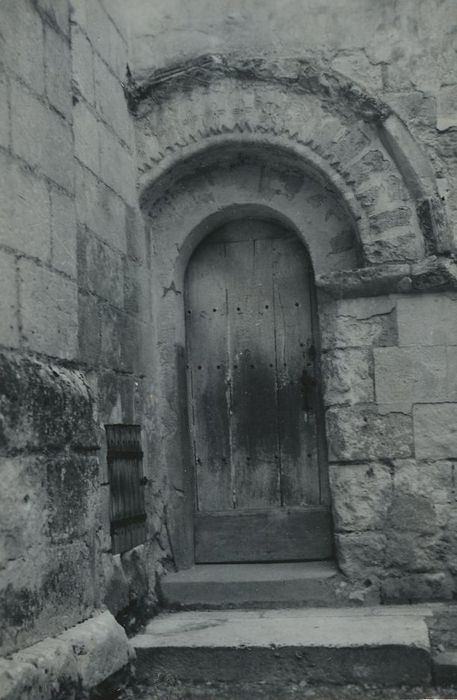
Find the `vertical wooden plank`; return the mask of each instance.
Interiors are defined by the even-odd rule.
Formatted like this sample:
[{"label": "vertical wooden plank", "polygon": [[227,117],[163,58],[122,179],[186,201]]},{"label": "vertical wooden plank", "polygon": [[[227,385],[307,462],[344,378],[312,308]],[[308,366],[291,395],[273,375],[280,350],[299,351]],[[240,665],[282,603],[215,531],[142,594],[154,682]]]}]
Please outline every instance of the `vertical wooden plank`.
[{"label": "vertical wooden plank", "polygon": [[190,419],[195,459],[196,491],[196,509],[205,511],[232,508],[232,498],[228,405],[228,386],[226,378],[228,360],[227,353],[227,308],[225,274],[225,254],[223,245],[205,242],[197,251],[190,263],[186,283],[186,323],[187,361],[189,376],[189,390],[191,402],[191,414]]},{"label": "vertical wooden plank", "polygon": [[319,463],[317,450],[314,360],[312,313],[310,293],[310,265],[307,253],[297,238],[285,238],[275,240],[274,285],[278,394],[278,409],[281,461],[281,496],[283,505],[319,504],[320,500]]},{"label": "vertical wooden plank", "polygon": [[[261,234],[261,222],[254,220],[243,224],[248,224],[249,230],[244,232],[244,240],[225,243],[228,275],[229,351],[231,379],[231,443],[233,482],[236,508],[253,508],[279,504],[279,452],[275,376],[274,326],[271,254],[271,239],[256,240],[257,234]],[[235,229],[239,224],[235,221],[232,225]]]}]

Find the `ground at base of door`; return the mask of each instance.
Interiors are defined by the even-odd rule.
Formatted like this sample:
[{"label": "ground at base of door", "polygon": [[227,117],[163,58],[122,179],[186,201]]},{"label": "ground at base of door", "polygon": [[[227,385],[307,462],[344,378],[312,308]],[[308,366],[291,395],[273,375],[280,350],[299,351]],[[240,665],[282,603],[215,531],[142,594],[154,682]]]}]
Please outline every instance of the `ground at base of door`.
[{"label": "ground at base of door", "polygon": [[457,700],[457,688],[446,689],[428,688],[376,688],[368,685],[358,686],[353,685],[341,686],[311,686],[304,683],[282,687],[264,683],[218,683],[196,684],[182,683],[173,679],[157,679],[153,686],[134,685],[118,694],[99,700],[289,700],[451,700]]}]

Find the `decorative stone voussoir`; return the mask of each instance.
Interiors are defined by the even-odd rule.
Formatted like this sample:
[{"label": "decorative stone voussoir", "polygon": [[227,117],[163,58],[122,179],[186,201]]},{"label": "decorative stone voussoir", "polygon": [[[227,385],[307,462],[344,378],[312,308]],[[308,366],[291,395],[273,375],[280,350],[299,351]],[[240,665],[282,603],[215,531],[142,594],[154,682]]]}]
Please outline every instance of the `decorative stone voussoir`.
[{"label": "decorative stone voussoir", "polygon": [[[147,198],[155,183],[192,158],[198,160],[203,152],[240,140],[246,143],[270,144],[293,152],[312,169],[323,174],[343,196],[349,208],[358,209],[356,217],[366,261],[372,263],[419,260],[425,254],[424,235],[417,217],[417,199],[425,200],[436,191],[431,169],[427,170],[416,153],[418,149],[403,124],[391,114],[391,109],[342,76],[325,67],[298,59],[270,62],[263,58],[208,56],[197,58],[166,70],[158,71],[138,82],[132,81],[128,89],[131,107],[136,112],[141,187]],[[443,238],[443,223],[433,227],[432,236]],[[383,123],[388,120],[390,130],[387,138],[383,137]],[[412,178],[415,184],[413,198],[408,188]],[[396,160],[397,150],[401,151],[401,170]],[[420,172],[414,176],[414,163],[420,163]],[[443,220],[437,209],[436,222]]]}]

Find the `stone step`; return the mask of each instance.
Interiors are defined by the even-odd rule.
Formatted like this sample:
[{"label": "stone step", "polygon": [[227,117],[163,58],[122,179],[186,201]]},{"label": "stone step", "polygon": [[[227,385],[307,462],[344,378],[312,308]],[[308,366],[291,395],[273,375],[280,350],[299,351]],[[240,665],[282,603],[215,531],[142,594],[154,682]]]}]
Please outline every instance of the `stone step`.
[{"label": "stone step", "polygon": [[375,604],[379,602],[378,589],[369,582],[359,587],[350,586],[338,571],[333,561],[250,564],[221,564],[197,565],[190,569],[167,574],[161,581],[161,595],[163,606],[170,608],[222,608],[297,607],[302,606],[313,607],[343,605]]},{"label": "stone step", "polygon": [[431,614],[428,606],[378,606],[359,608],[321,608],[270,610],[183,611],[162,613],[149,623],[144,632],[131,640],[137,654],[137,671],[141,681],[147,682],[161,674],[183,681],[201,682],[232,682],[236,681],[278,683],[373,684],[383,686],[414,686],[429,685],[431,677],[431,652],[426,619]]}]

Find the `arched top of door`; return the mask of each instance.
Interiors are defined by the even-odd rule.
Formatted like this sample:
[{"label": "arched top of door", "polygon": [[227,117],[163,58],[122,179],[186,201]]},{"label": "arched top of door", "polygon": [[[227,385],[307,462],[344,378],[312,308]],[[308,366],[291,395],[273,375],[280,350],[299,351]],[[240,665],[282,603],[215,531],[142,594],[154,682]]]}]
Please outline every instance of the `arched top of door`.
[{"label": "arched top of door", "polygon": [[[429,255],[445,255],[452,251],[452,244],[431,166],[402,122],[388,106],[340,74],[299,59],[271,62],[261,59],[242,59],[235,57],[205,56],[164,71],[157,71],[130,86],[130,106],[136,117],[140,199],[158,247],[176,259],[172,266],[182,267],[201,238],[223,218],[249,206],[258,211],[269,209],[272,216],[291,225],[307,246],[317,275],[362,268],[404,266],[419,262]],[[170,237],[169,226],[175,227]]]}]

